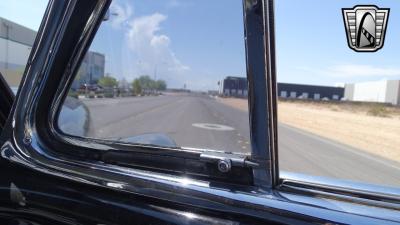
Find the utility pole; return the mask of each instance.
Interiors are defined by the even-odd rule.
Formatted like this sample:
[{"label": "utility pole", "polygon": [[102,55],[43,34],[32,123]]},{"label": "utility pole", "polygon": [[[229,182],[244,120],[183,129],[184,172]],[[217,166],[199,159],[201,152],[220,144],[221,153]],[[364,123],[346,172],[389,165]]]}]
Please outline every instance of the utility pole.
[{"label": "utility pole", "polygon": [[5,59],[5,69],[7,72],[9,65],[9,61],[8,63],[9,59],[8,60],[9,56],[9,34],[11,26],[12,25],[5,23],[7,22],[3,22],[3,26],[5,27],[6,31],[6,42]]},{"label": "utility pole", "polygon": [[154,76],[154,80],[158,79],[157,78],[157,65],[156,63],[154,71],[154,75],[152,76]]}]

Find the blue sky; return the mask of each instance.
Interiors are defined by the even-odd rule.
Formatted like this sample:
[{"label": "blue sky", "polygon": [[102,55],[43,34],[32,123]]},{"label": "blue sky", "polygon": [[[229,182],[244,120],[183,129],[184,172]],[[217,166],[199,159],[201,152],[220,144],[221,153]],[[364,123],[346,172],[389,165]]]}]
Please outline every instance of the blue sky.
[{"label": "blue sky", "polygon": [[[182,87],[185,83],[188,88],[205,90],[217,88],[217,81],[226,76],[245,76],[245,59],[243,33],[243,17],[241,0],[132,0],[116,0],[112,3],[110,20],[103,23],[91,49],[106,54],[106,71],[119,79],[125,78],[129,81],[143,74],[148,74],[159,79],[165,79],[170,87]],[[277,63],[278,81],[283,82],[326,85],[333,85],[352,82],[388,79],[400,79],[400,61],[398,56],[400,48],[400,2],[396,0],[370,0],[366,1],[346,0],[317,1],[312,0],[276,0]],[[384,48],[375,53],[356,53],[348,47],[340,8],[349,8],[358,4],[375,4],[381,7],[391,8]],[[47,1],[33,0],[1,0],[0,5],[0,16],[37,30]]]},{"label": "blue sky", "polygon": [[[400,45],[400,2],[395,0],[362,0],[338,0],[326,1],[304,0],[300,1],[290,0],[278,1],[276,3],[277,62],[278,66],[278,81],[285,82],[330,85],[345,83],[386,79],[400,79],[400,61],[399,57]],[[356,53],[348,47],[341,11],[341,8],[350,8],[359,4],[376,4],[379,8],[391,8],[388,25],[384,48],[374,53]]]},{"label": "blue sky", "polygon": [[132,1],[119,0],[112,3],[111,10],[111,17],[109,21],[105,21],[101,27],[92,47],[96,51],[113,53],[108,59],[106,67],[113,76],[124,77],[129,80],[143,74],[147,74],[158,79],[165,79],[170,87],[182,88],[185,83],[187,88],[204,90],[217,89],[217,81],[226,76],[245,76],[245,58],[243,32],[243,21],[242,4],[240,0],[201,1],[195,0],[166,0]]},{"label": "blue sky", "polygon": [[0,17],[2,17],[34,30],[37,31],[41,22],[44,13],[47,6],[48,2],[47,0],[0,0]]}]

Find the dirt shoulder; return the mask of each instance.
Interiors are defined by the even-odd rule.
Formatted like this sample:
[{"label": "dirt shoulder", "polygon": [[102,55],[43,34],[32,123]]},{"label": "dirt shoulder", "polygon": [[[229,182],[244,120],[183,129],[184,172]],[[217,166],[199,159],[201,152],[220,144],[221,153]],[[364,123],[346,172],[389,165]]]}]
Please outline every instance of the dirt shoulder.
[{"label": "dirt shoulder", "polygon": [[[391,107],[386,107],[378,105],[362,105],[343,104],[323,102],[314,102],[278,101],[278,121],[285,124],[313,133],[318,135],[356,148],[395,161],[400,161],[400,109]],[[219,98],[218,101],[236,108],[247,111],[247,100],[231,98]]]}]

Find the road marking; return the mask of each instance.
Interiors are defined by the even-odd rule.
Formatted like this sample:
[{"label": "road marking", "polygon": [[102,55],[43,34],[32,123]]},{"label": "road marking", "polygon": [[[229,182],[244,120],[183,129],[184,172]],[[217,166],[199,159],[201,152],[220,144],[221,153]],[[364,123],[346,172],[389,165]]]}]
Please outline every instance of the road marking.
[{"label": "road marking", "polygon": [[235,130],[234,128],[224,125],[219,124],[203,123],[195,123],[191,125],[198,128],[199,128],[211,130],[224,131],[230,131]]}]

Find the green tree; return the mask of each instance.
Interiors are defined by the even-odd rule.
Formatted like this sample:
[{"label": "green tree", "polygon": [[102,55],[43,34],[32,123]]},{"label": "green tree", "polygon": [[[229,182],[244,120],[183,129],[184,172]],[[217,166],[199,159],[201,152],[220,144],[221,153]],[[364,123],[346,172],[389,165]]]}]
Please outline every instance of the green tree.
[{"label": "green tree", "polygon": [[[152,79],[149,75],[143,75],[136,79],[135,79],[133,83],[132,83],[134,91],[135,89],[134,85],[135,85],[138,87],[140,84],[140,91],[143,92],[141,91],[147,92],[145,93],[152,92],[166,90],[167,86],[166,82],[163,80],[156,80]],[[136,80],[136,84],[135,83]]]},{"label": "green tree", "polygon": [[139,79],[134,79],[133,83],[132,81],[132,85],[133,93],[136,95],[138,95],[142,93],[142,87]]},{"label": "green tree", "polygon": [[108,87],[108,88],[117,86],[118,84],[118,80],[117,82],[116,78],[108,76],[107,76],[100,78],[98,81],[98,85],[102,86],[103,87]]},{"label": "green tree", "polygon": [[151,76],[145,75],[138,77],[141,86],[143,89],[148,90],[152,89],[154,85],[153,84],[154,81],[149,77]]},{"label": "green tree", "polygon": [[166,90],[167,86],[165,81],[163,80],[158,80],[154,83],[156,83],[156,90],[162,91]]}]

